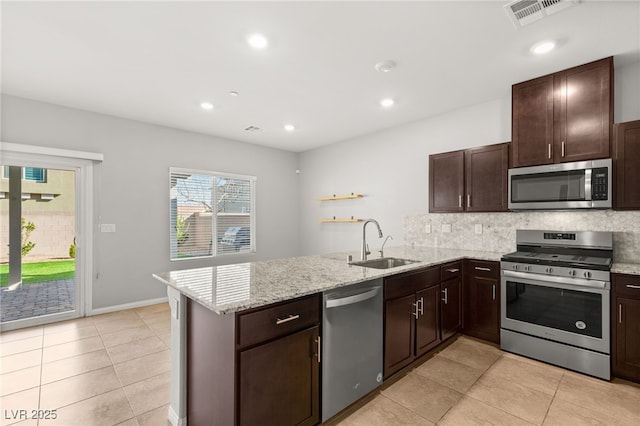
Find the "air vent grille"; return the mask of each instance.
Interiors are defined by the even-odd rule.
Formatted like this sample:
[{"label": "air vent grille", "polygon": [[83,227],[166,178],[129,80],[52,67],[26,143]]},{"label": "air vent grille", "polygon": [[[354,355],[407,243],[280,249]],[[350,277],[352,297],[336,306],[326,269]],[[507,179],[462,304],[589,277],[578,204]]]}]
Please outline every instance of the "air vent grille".
[{"label": "air vent grille", "polygon": [[575,6],[579,3],[579,0],[516,0],[504,6],[506,13],[516,28],[517,29],[521,27],[532,23],[549,15],[553,14],[570,7]]}]

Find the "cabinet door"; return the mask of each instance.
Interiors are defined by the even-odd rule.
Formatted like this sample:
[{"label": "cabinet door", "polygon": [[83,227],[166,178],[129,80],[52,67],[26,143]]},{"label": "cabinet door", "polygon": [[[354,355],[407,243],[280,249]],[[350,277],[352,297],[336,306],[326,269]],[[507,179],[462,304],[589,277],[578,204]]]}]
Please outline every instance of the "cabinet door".
[{"label": "cabinet door", "polygon": [[614,159],[615,181],[615,192],[614,205],[616,209],[636,210],[640,209],[640,120],[629,122],[616,124],[614,128]]},{"label": "cabinet door", "polygon": [[613,315],[617,317],[615,330],[616,332],[614,362],[614,375],[638,382],[640,382],[640,299],[621,297],[616,297],[616,308]]},{"label": "cabinet door", "polygon": [[440,300],[440,286],[438,285],[419,291],[416,295],[416,302],[419,310],[419,314],[416,323],[416,356],[418,357],[435,347],[441,342],[439,330],[439,318],[440,314],[439,310]]},{"label": "cabinet door", "polygon": [[[319,423],[319,370],[317,341],[319,334],[319,326],[315,327],[239,352],[238,390],[239,400],[238,425],[271,425],[278,426],[301,425],[313,425]],[[234,392],[231,388],[228,392]]]},{"label": "cabinet door", "polygon": [[464,151],[455,151],[446,153],[429,155],[429,212],[455,212],[464,211]]},{"label": "cabinet door", "polygon": [[442,282],[440,286],[441,292],[441,301],[440,305],[441,311],[441,338],[443,341],[452,336],[460,329],[461,323],[461,282],[460,278],[456,278]]},{"label": "cabinet door", "polygon": [[469,276],[467,285],[469,301],[469,327],[468,334],[478,338],[494,342],[499,344],[500,320],[499,283],[497,279],[475,276]]},{"label": "cabinet door", "polygon": [[508,178],[509,156],[509,143],[504,143],[483,147],[470,149],[465,152],[465,167],[466,211],[483,212],[508,211]]},{"label": "cabinet door", "polygon": [[553,163],[554,95],[553,74],[524,82],[512,86],[512,163],[513,167],[529,166]]},{"label": "cabinet door", "polygon": [[555,93],[554,120],[555,163],[562,162],[577,161],[610,157],[611,130],[613,123],[613,62],[612,57],[576,67],[554,74]]},{"label": "cabinet door", "polygon": [[414,314],[416,311],[415,301],[416,303],[415,293],[411,295],[385,301],[385,314],[384,353],[384,376],[386,378],[402,368],[408,365],[414,360],[415,330],[415,318]]}]

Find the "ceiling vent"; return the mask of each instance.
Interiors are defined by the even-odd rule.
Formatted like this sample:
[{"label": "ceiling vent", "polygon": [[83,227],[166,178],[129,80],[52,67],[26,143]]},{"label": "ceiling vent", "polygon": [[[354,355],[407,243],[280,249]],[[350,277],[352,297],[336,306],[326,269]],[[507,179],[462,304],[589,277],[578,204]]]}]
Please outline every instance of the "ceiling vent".
[{"label": "ceiling vent", "polygon": [[506,12],[509,18],[517,29],[565,9],[571,7],[578,5],[579,0],[516,0],[504,6]]}]

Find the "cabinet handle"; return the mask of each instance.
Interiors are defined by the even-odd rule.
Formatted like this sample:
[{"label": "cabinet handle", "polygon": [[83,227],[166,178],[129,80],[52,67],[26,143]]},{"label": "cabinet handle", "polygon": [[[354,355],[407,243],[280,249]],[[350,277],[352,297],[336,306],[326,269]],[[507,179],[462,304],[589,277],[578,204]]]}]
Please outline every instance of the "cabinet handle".
[{"label": "cabinet handle", "polygon": [[619,318],[619,324],[622,324],[622,304],[619,304],[618,314]]},{"label": "cabinet handle", "polygon": [[450,273],[454,273],[459,272],[459,269],[457,268],[449,268],[451,269],[446,269],[446,271]]},{"label": "cabinet handle", "polygon": [[469,194],[467,194],[467,207],[471,207],[471,195]]},{"label": "cabinet handle", "polygon": [[481,267],[477,267],[476,265],[475,270],[490,272],[491,272],[491,268]]},{"label": "cabinet handle", "polygon": [[561,143],[561,155],[564,159],[565,155],[565,143],[563,140]]},{"label": "cabinet handle", "polygon": [[459,208],[462,208],[462,194],[459,194],[458,205]]},{"label": "cabinet handle", "polygon": [[418,307],[419,301],[414,302],[416,303],[412,303],[412,305],[415,309],[413,313],[412,311],[412,314],[415,318],[417,320],[419,316],[419,311]]},{"label": "cabinet handle", "polygon": [[495,302],[496,299],[496,286],[494,283],[492,286],[492,297]]},{"label": "cabinet handle", "polygon": [[552,148],[551,144],[548,144],[548,159],[551,159],[552,149]]},{"label": "cabinet handle", "polygon": [[635,285],[629,284],[625,286],[628,288],[635,289],[640,289],[640,285]]},{"label": "cabinet handle", "polygon": [[321,361],[321,338],[322,337],[318,336],[316,341],[317,347],[317,360],[319,364]]},{"label": "cabinet handle", "polygon": [[424,299],[422,296],[418,301],[419,304],[418,311],[420,315],[424,315]]},{"label": "cabinet handle", "polygon": [[441,300],[446,304],[448,304],[448,289],[446,288],[441,291],[444,293],[444,299]]},{"label": "cabinet handle", "polygon": [[299,319],[300,315],[289,315],[289,317],[284,319],[277,318],[276,325],[280,325],[294,320]]}]

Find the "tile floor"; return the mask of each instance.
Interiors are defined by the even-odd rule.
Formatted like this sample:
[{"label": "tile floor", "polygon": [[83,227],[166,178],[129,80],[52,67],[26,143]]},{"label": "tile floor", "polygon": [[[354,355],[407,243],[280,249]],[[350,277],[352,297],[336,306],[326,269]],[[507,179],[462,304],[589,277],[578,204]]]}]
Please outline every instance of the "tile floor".
[{"label": "tile floor", "polygon": [[[166,426],[169,397],[169,309],[167,303],[0,334],[0,425],[79,425]],[[619,379],[609,383],[500,351],[492,345],[462,336],[454,342],[392,384],[388,385],[351,413],[330,422],[341,426],[452,425],[595,425],[636,426],[640,424],[640,386]],[[39,410],[56,410],[57,418],[46,420],[19,420],[20,410]]]},{"label": "tile floor", "polygon": [[[0,334],[0,426],[14,424],[22,426],[45,425],[78,425],[167,426],[170,380],[169,374],[170,314],[168,303],[12,331]],[[55,409],[56,418],[37,421],[29,418],[39,410],[42,416]]]}]

